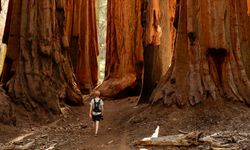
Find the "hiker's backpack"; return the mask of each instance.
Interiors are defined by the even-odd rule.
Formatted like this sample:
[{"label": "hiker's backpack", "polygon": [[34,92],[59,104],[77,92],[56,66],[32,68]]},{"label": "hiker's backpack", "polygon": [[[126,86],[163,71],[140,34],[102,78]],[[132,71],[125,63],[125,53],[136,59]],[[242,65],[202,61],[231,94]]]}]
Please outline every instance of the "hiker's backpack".
[{"label": "hiker's backpack", "polygon": [[94,104],[93,111],[96,112],[101,112],[100,107],[100,103],[101,99],[100,98],[97,102],[94,98],[93,101],[94,99]]}]

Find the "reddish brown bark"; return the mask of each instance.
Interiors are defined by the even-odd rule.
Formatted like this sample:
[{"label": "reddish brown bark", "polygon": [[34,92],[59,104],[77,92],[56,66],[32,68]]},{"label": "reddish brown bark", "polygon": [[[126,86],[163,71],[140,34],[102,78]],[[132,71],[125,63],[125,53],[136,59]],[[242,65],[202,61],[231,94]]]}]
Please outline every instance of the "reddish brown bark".
[{"label": "reddish brown bark", "polygon": [[160,9],[159,0],[152,0],[148,1],[144,1],[144,3],[147,3],[143,5],[146,5],[146,13],[147,11],[146,18],[146,22],[147,20],[146,26],[144,39],[145,45],[150,45],[148,44],[156,45],[160,45],[160,40],[162,33],[162,31],[160,25],[159,26],[160,20]]},{"label": "reddish brown bark", "polygon": [[248,15],[250,15],[250,0],[247,0],[248,4]]},{"label": "reddish brown bark", "polygon": [[174,36],[173,19],[174,5],[174,1],[162,1],[154,0],[146,1],[147,0],[143,1],[143,10],[144,14],[143,15],[145,21],[144,28],[145,33],[143,39],[144,37],[144,65],[143,84],[140,98],[139,103],[144,102],[148,102],[150,96],[154,89],[157,85],[161,77],[165,74],[169,67],[171,62],[172,52],[172,46],[174,42],[172,36]]},{"label": "reddish brown bark", "polygon": [[[249,36],[250,38],[250,32],[247,31],[250,31],[250,15],[246,16],[248,15],[244,15],[241,17],[239,17],[239,21],[242,26],[242,28],[239,28],[240,33],[244,33],[241,38],[242,42],[241,41],[241,46],[243,50],[241,50],[241,55],[245,70],[247,74],[249,80],[250,78],[250,54],[249,56],[250,52],[250,43],[246,42],[249,41],[248,38]],[[250,6],[250,0],[248,4]],[[249,6],[248,9],[249,10],[250,7]]]},{"label": "reddish brown bark", "polygon": [[[141,77],[143,57],[142,58],[143,50],[142,45],[142,41],[141,12],[141,0],[135,0],[134,1],[128,0],[118,1],[112,0],[108,0],[108,4],[107,41],[106,64],[105,73],[105,77],[104,81],[98,88],[101,92],[103,96],[111,97],[115,96],[119,93],[124,92],[131,88],[135,90],[140,88]],[[139,85],[136,89],[135,87]]]},{"label": "reddish brown bark", "polygon": [[94,88],[97,84],[98,80],[98,71],[97,56],[99,55],[98,48],[97,33],[96,18],[95,5],[95,1],[90,0],[88,1],[84,1],[83,0],[82,5],[86,7],[87,5],[87,8],[82,7],[81,15],[81,21],[80,26],[81,24],[80,33],[80,58],[78,58],[78,61],[76,69],[76,74],[77,78],[80,83],[80,87],[84,90],[85,89],[90,90]]},{"label": "reddish brown bark", "polygon": [[95,5],[95,1],[91,0],[67,0],[64,7],[66,11],[65,15],[66,17],[66,23],[64,31],[63,42],[64,46],[68,48],[71,58],[73,67],[74,67],[76,77],[78,85],[83,93],[87,93],[91,90],[97,85],[98,79],[98,70],[97,57],[99,53],[98,50],[97,32],[96,19]]},{"label": "reddish brown bark", "polygon": [[179,6],[177,31],[176,42],[172,65],[166,76],[162,80],[151,96],[151,101],[154,102],[161,100],[167,105],[176,104],[181,106],[189,103],[193,105],[210,98],[215,100],[224,99],[239,101],[249,104],[250,94],[250,83],[247,77],[246,70],[247,63],[243,63],[244,61],[242,55],[247,52],[249,53],[250,41],[249,33],[247,31],[250,25],[247,16],[247,0],[238,1],[232,0],[222,0],[218,1],[202,0],[189,0],[191,1],[180,0],[178,4]]},{"label": "reddish brown bark", "polygon": [[10,26],[6,26],[7,30],[9,27],[9,36],[7,36],[8,52],[8,56],[15,64],[11,66],[14,71],[14,75],[9,82],[8,89],[10,95],[16,104],[21,104],[28,110],[34,112],[40,112],[44,110],[47,112],[52,112],[56,114],[60,113],[59,99],[65,99],[74,104],[78,104],[82,103],[81,97],[81,93],[76,84],[74,76],[66,50],[62,46],[62,39],[64,24],[64,10],[61,6],[61,1],[57,0],[30,1],[26,0],[18,1],[20,0],[13,0],[13,9],[10,20]]}]

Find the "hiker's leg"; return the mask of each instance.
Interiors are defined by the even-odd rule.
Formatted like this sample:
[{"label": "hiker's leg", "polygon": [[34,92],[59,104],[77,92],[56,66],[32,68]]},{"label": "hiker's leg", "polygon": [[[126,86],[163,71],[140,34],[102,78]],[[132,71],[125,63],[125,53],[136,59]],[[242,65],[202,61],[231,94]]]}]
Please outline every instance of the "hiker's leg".
[{"label": "hiker's leg", "polygon": [[93,129],[95,129],[95,120],[96,122],[95,117],[96,116],[92,115],[92,120],[93,124],[92,125]]},{"label": "hiker's leg", "polygon": [[97,135],[99,127],[99,121],[96,121],[95,131],[95,135]]}]

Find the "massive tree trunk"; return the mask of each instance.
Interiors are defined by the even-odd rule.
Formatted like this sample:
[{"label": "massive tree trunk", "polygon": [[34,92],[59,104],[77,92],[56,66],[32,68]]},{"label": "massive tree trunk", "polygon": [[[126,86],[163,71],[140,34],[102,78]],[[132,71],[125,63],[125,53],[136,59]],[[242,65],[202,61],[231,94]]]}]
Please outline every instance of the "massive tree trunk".
[{"label": "massive tree trunk", "polygon": [[224,99],[245,102],[243,103],[250,104],[250,83],[246,73],[249,63],[244,62],[242,58],[243,53],[249,55],[250,51],[250,46],[249,25],[249,18],[247,15],[247,0],[243,0],[239,1],[235,0],[221,0],[217,1],[205,0],[178,0],[179,9],[178,16],[176,19],[178,23],[177,30],[177,36],[173,59],[173,62],[168,72],[154,91],[151,96],[151,100],[153,103],[161,100],[167,105],[176,104],[180,106],[184,105],[188,103],[194,105],[203,101],[209,98],[216,100]]},{"label": "massive tree trunk", "polygon": [[173,26],[173,21],[175,4],[175,0],[169,1],[149,0],[144,0],[142,4],[143,8],[142,7],[143,14],[142,18],[144,33],[144,65],[143,84],[140,98],[139,103],[144,102],[148,102],[150,96],[154,89],[157,85],[160,79],[167,71],[171,63],[172,53],[172,49],[174,41],[173,41],[175,33]]},{"label": "massive tree trunk", "polygon": [[95,5],[95,1],[91,0],[66,0],[64,6],[65,10],[66,10],[65,14],[66,18],[66,25],[64,29],[63,44],[68,49],[72,62],[75,72],[77,83],[83,93],[87,93],[91,90],[97,85],[98,79],[98,66],[97,62],[98,50],[97,31],[96,18]]},{"label": "massive tree trunk", "polygon": [[62,1],[58,0],[44,0],[40,1],[18,0],[10,0],[10,5],[9,7],[14,9],[9,9],[11,15],[8,15],[10,24],[6,26],[4,39],[8,46],[8,52],[7,56],[13,63],[12,68],[14,75],[10,80],[8,84],[8,92],[9,94],[16,104],[21,104],[28,110],[34,112],[39,112],[43,111],[50,112],[57,114],[60,113],[59,99],[66,99],[73,104],[81,104],[82,100],[81,93],[76,84],[73,70],[70,64],[70,61],[67,50],[62,45],[63,41],[62,37],[64,32],[65,18],[64,10],[62,6]]},{"label": "massive tree trunk", "polygon": [[[246,22],[242,24],[244,24],[244,27],[240,29],[244,30],[240,32],[245,32],[247,33],[243,33],[247,35],[244,36],[250,37],[250,32],[248,32],[246,31],[250,31],[250,25],[249,27],[250,21],[250,0],[248,0],[248,16],[241,17],[241,21],[240,19],[241,22]],[[241,51],[243,59],[244,65],[246,70],[247,76],[248,74],[248,79],[250,79],[250,57],[249,52],[250,54],[250,48],[248,47],[248,50],[242,51]],[[245,44],[248,42],[245,42],[244,46],[248,46],[250,45],[250,44]]]},{"label": "massive tree trunk", "polygon": [[142,54],[143,54],[142,41],[141,12],[141,0],[133,0],[135,1],[127,0],[120,1],[116,0],[108,0],[108,4],[107,41],[106,64],[105,73],[105,77],[104,81],[98,88],[101,92],[103,96],[111,97],[115,96],[120,93],[125,92],[129,89],[140,89],[141,76],[143,59]]}]

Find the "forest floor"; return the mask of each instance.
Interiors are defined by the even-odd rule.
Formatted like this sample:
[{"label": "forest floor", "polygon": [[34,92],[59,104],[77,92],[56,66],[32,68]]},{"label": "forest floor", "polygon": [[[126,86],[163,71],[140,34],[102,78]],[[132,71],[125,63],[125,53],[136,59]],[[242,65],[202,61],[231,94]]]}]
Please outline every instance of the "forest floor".
[{"label": "forest floor", "polygon": [[[217,133],[224,134],[228,142],[234,143],[237,147],[236,149],[250,149],[250,109],[242,104],[231,102],[222,102],[208,101],[194,107],[177,108],[173,106],[169,108],[158,104],[153,106],[145,104],[138,106],[136,104],[138,97],[130,97],[118,100],[105,100],[105,110],[104,119],[100,124],[100,129],[97,137],[94,136],[94,130],[92,125],[92,121],[88,118],[88,114],[89,106],[87,102],[84,106],[72,107],[68,107],[63,109],[64,114],[57,120],[47,125],[38,125],[31,122],[28,124],[18,120],[16,126],[12,126],[0,125],[0,149],[40,149],[53,150],[51,149],[66,150],[120,150],[141,149],[133,144],[144,137],[151,136],[157,126],[160,125],[159,136],[175,135],[181,132],[201,131],[203,136]],[[190,149],[212,149],[211,146],[205,145],[198,145],[200,146],[186,147],[147,147],[148,150],[152,149],[156,150],[161,149],[179,149],[183,150]]]}]

